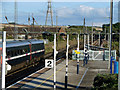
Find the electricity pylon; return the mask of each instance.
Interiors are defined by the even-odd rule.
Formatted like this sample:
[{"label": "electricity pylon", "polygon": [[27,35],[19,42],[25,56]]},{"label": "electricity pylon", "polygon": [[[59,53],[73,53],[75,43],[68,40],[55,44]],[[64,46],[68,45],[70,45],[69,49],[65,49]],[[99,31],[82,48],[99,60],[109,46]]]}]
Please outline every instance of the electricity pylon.
[{"label": "electricity pylon", "polygon": [[49,14],[52,16],[50,17],[51,19],[51,24],[53,27],[53,20],[52,11],[51,0],[48,0],[48,7],[46,16],[45,27],[47,25],[48,17]]}]

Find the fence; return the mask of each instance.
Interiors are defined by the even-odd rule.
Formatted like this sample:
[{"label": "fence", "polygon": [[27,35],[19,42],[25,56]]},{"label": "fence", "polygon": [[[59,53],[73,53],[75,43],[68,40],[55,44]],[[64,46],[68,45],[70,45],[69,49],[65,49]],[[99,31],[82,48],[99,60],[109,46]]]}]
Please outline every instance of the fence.
[{"label": "fence", "polygon": [[[109,51],[108,50],[102,51],[97,51],[89,50],[88,52],[89,56],[89,60],[109,60]],[[78,60],[83,60],[84,58],[84,50],[79,50],[80,53],[78,58],[80,59]],[[72,58],[73,60],[77,60],[77,56],[75,52],[75,50],[73,50],[72,53]],[[112,50],[111,53],[112,51],[112,58],[113,56],[115,60],[116,58],[116,50]]]}]

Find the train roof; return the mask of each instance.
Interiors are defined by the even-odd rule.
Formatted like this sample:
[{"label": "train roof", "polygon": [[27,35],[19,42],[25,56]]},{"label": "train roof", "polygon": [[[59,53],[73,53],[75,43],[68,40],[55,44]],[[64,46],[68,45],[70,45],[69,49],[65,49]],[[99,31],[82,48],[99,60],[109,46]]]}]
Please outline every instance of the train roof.
[{"label": "train roof", "polygon": [[[43,40],[38,40],[33,39],[29,40],[19,40],[7,41],[6,43],[6,47],[12,47],[23,46],[27,45],[32,44],[44,43]],[[0,44],[1,44],[0,47],[2,47],[2,41]]]},{"label": "train roof", "polygon": [[32,43],[30,44],[34,44],[43,43],[45,42],[42,40],[37,40],[31,39],[33,40],[27,40]]}]

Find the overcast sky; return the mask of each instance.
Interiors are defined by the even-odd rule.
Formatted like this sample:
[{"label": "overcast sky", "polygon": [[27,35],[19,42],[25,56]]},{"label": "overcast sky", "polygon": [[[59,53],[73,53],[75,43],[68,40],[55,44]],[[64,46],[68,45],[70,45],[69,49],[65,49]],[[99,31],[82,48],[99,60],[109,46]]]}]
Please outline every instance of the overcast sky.
[{"label": "overcast sky", "polygon": [[[86,20],[86,25],[91,25],[93,21],[94,25],[100,26],[105,23],[109,23],[110,6],[110,2],[52,2],[53,17],[54,25],[56,24],[56,13],[58,16],[58,25],[83,25],[83,20],[85,16]],[[36,20],[39,25],[44,25],[45,23],[46,14],[47,10],[47,2],[19,2],[17,3],[18,19],[18,23],[21,24],[28,24],[28,16],[32,16],[32,12]],[[9,21],[10,22],[14,22],[14,2],[3,2],[2,5],[2,21],[3,23],[7,23],[7,22],[4,17],[7,16]],[[118,22],[118,3],[116,2],[114,2],[114,23],[117,22]],[[48,20],[48,24],[50,24],[50,20]],[[32,22],[32,17],[31,19],[31,24]]]}]

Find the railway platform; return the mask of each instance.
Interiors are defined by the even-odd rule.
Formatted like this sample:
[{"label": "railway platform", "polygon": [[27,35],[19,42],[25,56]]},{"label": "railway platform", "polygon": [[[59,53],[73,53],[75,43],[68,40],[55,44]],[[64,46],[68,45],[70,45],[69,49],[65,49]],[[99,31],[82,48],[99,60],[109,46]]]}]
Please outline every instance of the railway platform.
[{"label": "railway platform", "polygon": [[[108,65],[108,61],[89,61],[87,65],[83,67],[82,63],[84,62],[80,61],[79,74],[77,74],[77,61],[73,60],[69,60],[68,71],[68,83],[67,88],[70,89],[75,89],[86,90],[91,89],[91,88],[93,85],[94,77],[99,73],[109,73],[108,68],[107,70]],[[43,70],[38,71],[35,73],[27,77],[22,80],[17,82],[17,83],[12,86],[8,88],[8,90],[12,88],[19,90],[24,89],[22,90],[27,89],[31,89],[36,90],[43,89],[47,90],[49,89],[53,89],[53,69],[46,70],[46,68],[41,69]],[[64,89],[65,81],[65,60],[62,61],[62,62],[57,65],[56,80],[57,80],[56,82],[56,86],[57,90],[58,90]]]}]

